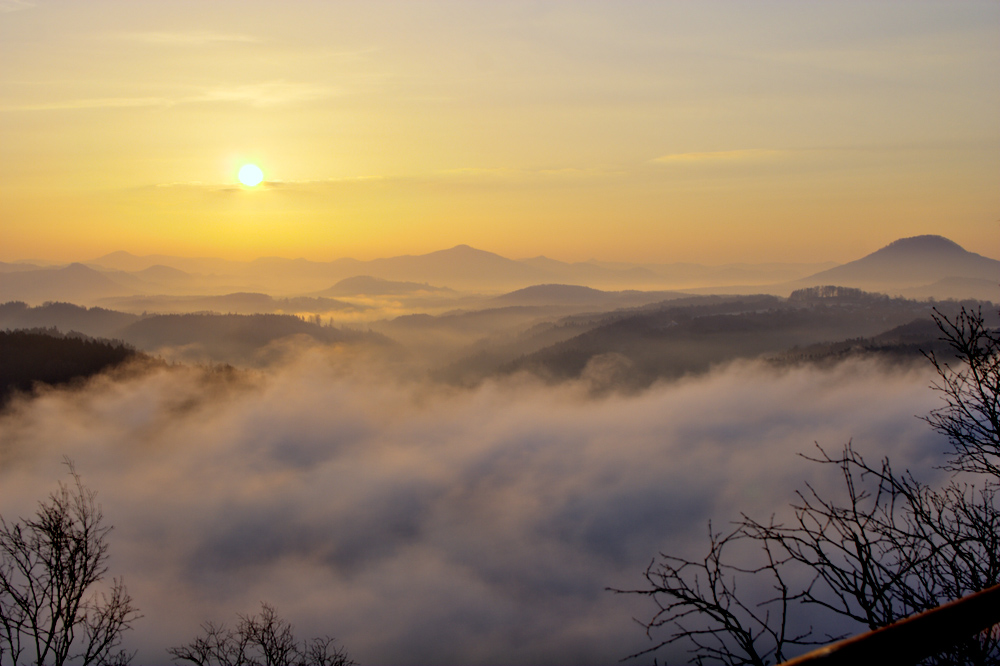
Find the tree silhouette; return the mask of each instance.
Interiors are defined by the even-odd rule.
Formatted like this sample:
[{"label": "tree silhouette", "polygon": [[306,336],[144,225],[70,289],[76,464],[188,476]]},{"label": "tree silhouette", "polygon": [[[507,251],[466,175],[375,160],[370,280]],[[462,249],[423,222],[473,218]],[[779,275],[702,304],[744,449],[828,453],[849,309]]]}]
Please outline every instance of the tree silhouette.
[{"label": "tree silhouette", "polygon": [[227,629],[225,625],[208,622],[202,625],[203,633],[187,645],[169,648],[167,652],[179,661],[185,661],[201,666],[351,666],[355,663],[343,648],[338,646],[332,637],[315,638],[302,644],[295,638],[292,626],[278,616],[274,608],[266,603],[262,603],[260,615],[238,615],[239,620],[234,630]]},{"label": "tree silhouette", "polygon": [[118,649],[122,635],[139,616],[121,579],[113,579],[109,590],[102,592],[91,591],[107,574],[107,537],[112,528],[103,523],[103,515],[95,500],[96,494],[83,485],[71,462],[66,460],[73,484],[60,483],[59,489],[42,502],[34,518],[10,523],[0,516],[0,663],[62,665],[69,662],[85,665],[127,664],[132,656]]},{"label": "tree silhouette", "polygon": [[[694,664],[716,663],[765,665],[782,661],[801,646],[832,641],[842,637],[801,626],[799,605],[808,605],[826,614],[829,624],[874,629],[1000,583],[1000,507],[996,501],[1000,478],[997,407],[1000,384],[1000,332],[985,327],[981,311],[962,311],[952,320],[938,313],[935,320],[956,361],[944,361],[928,354],[940,378],[932,387],[944,396],[946,405],[923,419],[948,438],[953,450],[944,468],[965,474],[936,489],[905,473],[894,472],[888,459],[870,464],[849,443],[837,457],[821,449],[810,460],[839,469],[844,496],[830,500],[808,484],[792,505],[794,518],[785,524],[742,516],[726,535],[710,532],[710,551],[703,560],[689,560],[661,553],[645,572],[648,588],[622,591],[652,597],[659,609],[644,626],[656,644],[634,656],[651,653],[670,644],[687,644]],[[996,664],[1000,658],[1000,634],[988,630],[925,660],[930,664]],[[773,593],[762,600],[741,592],[768,573]],[[736,564],[722,557],[732,548],[741,548]],[[758,545],[757,560],[744,547]],[[786,581],[806,581],[793,588]]]},{"label": "tree silhouette", "polygon": [[941,379],[931,387],[943,395],[947,405],[933,411],[924,419],[937,431],[947,436],[955,452],[945,468],[955,471],[966,471],[990,475],[995,479],[1000,476],[1000,394],[1000,335],[985,326],[981,311],[969,312],[964,309],[952,321],[938,313],[934,318],[945,340],[956,353],[958,369],[933,354],[927,354]]}]

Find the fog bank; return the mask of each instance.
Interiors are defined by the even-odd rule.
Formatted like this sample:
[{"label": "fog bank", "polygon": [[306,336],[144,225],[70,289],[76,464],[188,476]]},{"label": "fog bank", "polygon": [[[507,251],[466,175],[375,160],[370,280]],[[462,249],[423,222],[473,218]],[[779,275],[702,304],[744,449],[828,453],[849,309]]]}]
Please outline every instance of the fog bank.
[{"label": "fog bank", "polygon": [[97,491],[111,532],[111,574],[123,576],[144,616],[127,638],[140,663],[167,663],[165,648],[192,640],[204,620],[230,621],[268,601],[305,636],[332,634],[363,664],[607,664],[649,644],[633,617],[648,619],[654,610],[648,599],[608,593],[605,587],[641,587],[643,570],[659,550],[696,555],[704,549],[707,520],[722,524],[743,512],[764,517],[786,505],[806,478],[821,488],[836,488],[836,476],[796,456],[818,443],[835,452],[853,437],[855,447],[872,459],[885,455],[929,481],[945,444],[915,417],[938,405],[926,368],[888,370],[855,361],[826,371],[807,367],[778,371],[744,363],[633,395],[594,397],[582,383],[548,388],[522,376],[468,390],[426,386],[352,368],[314,348],[287,365],[258,375],[176,367],[93,381],[80,391],[51,391],[0,416],[0,512],[7,519],[28,515],[64,475],[63,455],[73,459],[86,484]]}]

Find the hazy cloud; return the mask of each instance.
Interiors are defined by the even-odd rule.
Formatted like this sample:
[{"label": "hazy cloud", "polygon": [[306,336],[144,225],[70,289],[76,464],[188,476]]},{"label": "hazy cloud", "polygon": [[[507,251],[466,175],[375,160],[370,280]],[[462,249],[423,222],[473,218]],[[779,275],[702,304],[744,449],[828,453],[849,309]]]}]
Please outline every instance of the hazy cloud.
[{"label": "hazy cloud", "polygon": [[169,106],[190,104],[225,103],[247,104],[260,107],[287,105],[332,97],[343,93],[343,91],[324,86],[307,83],[278,80],[258,83],[214,87],[203,89],[193,94],[174,96],[112,97],[73,99],[6,106],[0,107],[0,111],[32,111]]},{"label": "hazy cloud", "polygon": [[115,35],[117,38],[130,41],[135,41],[152,44],[182,46],[202,45],[216,43],[253,43],[261,41],[253,35],[224,33],[209,31],[194,31],[176,32],[155,31],[151,32],[138,32],[122,33]]},{"label": "hazy cloud", "polygon": [[601,169],[574,168],[530,169],[499,167],[465,167],[438,171],[431,177],[448,180],[457,179],[462,179],[482,181],[524,181],[545,179],[546,180],[578,180],[598,178],[616,174],[617,172]]},{"label": "hazy cloud", "polygon": [[32,0],[0,0],[0,13],[7,13],[14,12],[26,9],[33,8],[37,4]]},{"label": "hazy cloud", "polygon": [[210,89],[197,96],[184,99],[180,103],[213,102],[225,102],[248,103],[255,106],[271,106],[289,104],[326,98],[336,95],[339,91],[323,86],[308,83],[281,81],[272,81],[260,83],[221,87]]},{"label": "hazy cloud", "polygon": [[655,158],[651,162],[659,164],[683,164],[706,163],[742,163],[774,159],[788,153],[790,151],[757,149],[681,153],[669,154]]},{"label": "hazy cloud", "polygon": [[[707,521],[780,512],[805,479],[824,490],[836,479],[795,455],[818,441],[835,451],[852,437],[857,448],[874,458],[886,454],[919,474],[938,461],[941,444],[915,416],[936,405],[927,374],[853,362],[828,371],[807,368],[774,372],[748,363],[629,396],[592,397],[588,382],[547,388],[524,376],[466,391],[403,381],[373,367],[355,367],[337,355],[312,350],[288,366],[261,374],[221,374],[176,366],[117,380],[101,378],[81,391],[53,391],[0,417],[0,505],[4,516],[27,515],[64,474],[59,460],[70,455],[113,524],[111,572],[123,575],[145,616],[129,640],[142,664],[164,660],[163,648],[191,640],[204,620],[228,621],[268,600],[305,635],[333,633],[361,663],[611,663],[648,643],[631,618],[651,615],[649,600],[607,593],[605,586],[638,587],[645,566],[658,551],[700,553]],[[619,370],[611,358],[590,373],[602,382]]]},{"label": "hazy cloud", "polygon": [[172,102],[167,98],[151,96],[144,97],[112,97],[76,99],[48,102],[33,103],[0,107],[0,111],[34,111],[115,108],[145,107],[167,105]]},{"label": "hazy cloud", "polygon": [[[554,169],[478,168],[469,167],[442,170],[426,174],[392,175],[369,175],[317,180],[275,180],[263,182],[254,189],[280,190],[285,192],[313,194],[346,187],[363,187],[391,185],[401,187],[417,187],[430,184],[446,184],[465,183],[471,185],[494,186],[514,186],[542,182],[548,183],[561,182],[571,183],[615,176],[622,173],[608,170],[567,168]],[[156,184],[155,188],[183,188],[195,191],[228,192],[240,190],[231,183],[178,182]],[[262,105],[269,104],[263,95],[258,103]],[[217,98],[221,100],[227,97],[227,93],[218,93]],[[236,93],[229,96],[236,100]],[[252,95],[245,95],[248,101]]]}]

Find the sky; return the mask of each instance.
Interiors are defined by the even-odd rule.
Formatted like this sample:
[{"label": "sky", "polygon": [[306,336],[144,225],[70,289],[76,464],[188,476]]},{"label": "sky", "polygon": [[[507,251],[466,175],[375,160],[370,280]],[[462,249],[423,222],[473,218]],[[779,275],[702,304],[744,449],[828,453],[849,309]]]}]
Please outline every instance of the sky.
[{"label": "sky", "polygon": [[[994,2],[344,2],[52,0],[0,0],[0,260],[86,260],[117,250],[237,259],[278,256],[324,260],[426,253],[463,243],[514,258],[544,255],[558,259],[659,262],[851,261],[902,237],[941,233],[974,252],[996,257],[1000,244],[1000,4]],[[259,165],[266,180],[251,189],[235,177],[246,162]]]}]

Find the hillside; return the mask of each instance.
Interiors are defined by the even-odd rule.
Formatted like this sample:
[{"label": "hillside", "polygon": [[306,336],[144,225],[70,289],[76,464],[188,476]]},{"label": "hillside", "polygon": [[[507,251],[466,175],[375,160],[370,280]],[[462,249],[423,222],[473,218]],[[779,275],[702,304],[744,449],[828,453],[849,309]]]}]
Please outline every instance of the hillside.
[{"label": "hillside", "polygon": [[92,337],[107,338],[115,338],[124,327],[138,320],[139,316],[97,307],[88,308],[64,302],[53,302],[32,308],[22,301],[13,301],[0,305],[0,329],[57,328],[63,332],[75,331]]},{"label": "hillside", "polygon": [[[917,320],[930,320],[930,311],[925,303],[867,293],[852,289],[830,288],[802,290],[786,300],[770,296],[729,297],[704,297],[681,303],[668,303],[636,313],[620,313],[601,325],[508,363],[500,371],[504,373],[526,371],[554,381],[591,376],[613,368],[618,380],[631,387],[647,386],[654,381],[707,371],[711,366],[737,359],[784,352],[794,348],[859,338],[870,338]],[[958,309],[957,303],[939,304],[949,315]]]},{"label": "hillside", "polygon": [[517,290],[494,298],[491,303],[501,306],[563,306],[600,308],[609,309],[638,306],[685,296],[681,293],[666,291],[604,291],[584,286],[560,284],[541,284]]}]

